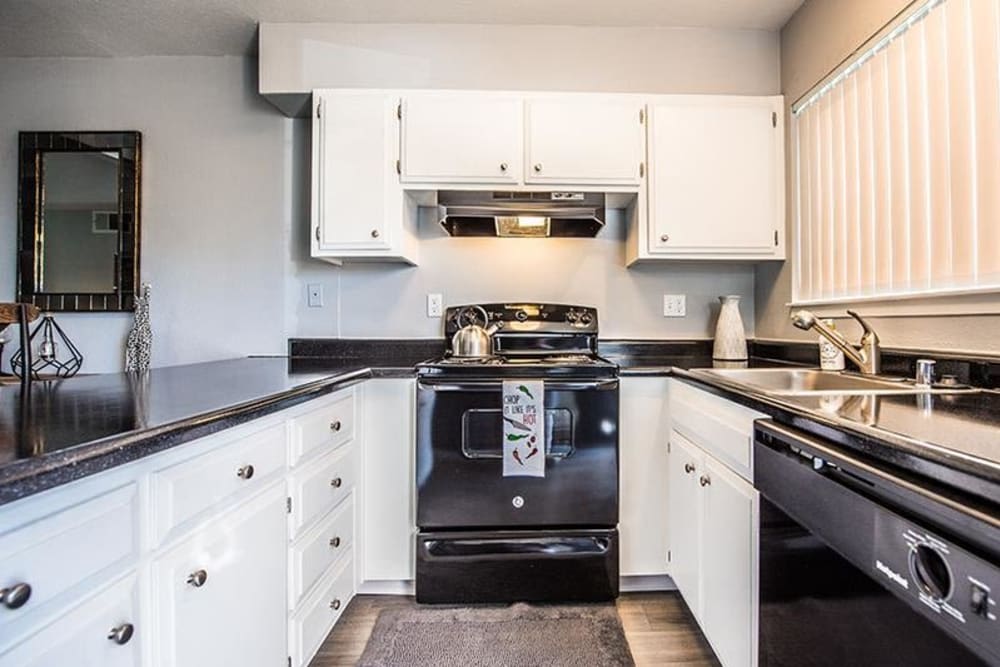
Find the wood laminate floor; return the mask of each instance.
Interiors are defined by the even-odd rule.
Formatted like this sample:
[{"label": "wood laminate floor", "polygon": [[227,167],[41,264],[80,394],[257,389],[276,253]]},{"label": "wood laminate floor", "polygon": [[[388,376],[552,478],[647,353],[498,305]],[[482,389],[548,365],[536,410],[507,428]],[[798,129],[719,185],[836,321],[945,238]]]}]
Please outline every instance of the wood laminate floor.
[{"label": "wood laminate floor", "polygon": [[[719,664],[679,594],[672,592],[623,594],[617,602],[618,611],[631,650],[637,665],[672,665],[690,667],[715,666]],[[356,664],[364,649],[380,611],[410,603],[411,597],[360,595],[355,597],[312,661],[309,667],[347,667]]]}]

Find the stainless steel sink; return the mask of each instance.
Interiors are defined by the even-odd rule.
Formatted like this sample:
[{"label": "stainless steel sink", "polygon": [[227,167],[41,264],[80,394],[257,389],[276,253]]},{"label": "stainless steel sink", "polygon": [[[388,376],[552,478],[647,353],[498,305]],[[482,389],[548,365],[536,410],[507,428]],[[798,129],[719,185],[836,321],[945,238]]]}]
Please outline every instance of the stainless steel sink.
[{"label": "stainless steel sink", "polygon": [[947,393],[969,390],[961,387],[921,387],[905,379],[806,369],[777,368],[773,369],[700,369],[695,372],[714,376],[729,382],[746,386],[766,394],[788,396],[839,394],[896,394]]}]

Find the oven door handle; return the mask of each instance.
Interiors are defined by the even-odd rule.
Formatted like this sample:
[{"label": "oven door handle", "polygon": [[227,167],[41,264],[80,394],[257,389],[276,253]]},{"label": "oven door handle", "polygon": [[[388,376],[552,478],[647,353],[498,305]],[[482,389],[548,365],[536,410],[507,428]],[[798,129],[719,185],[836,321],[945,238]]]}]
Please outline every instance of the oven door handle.
[{"label": "oven door handle", "polygon": [[[502,382],[497,380],[461,382],[422,379],[417,382],[420,387],[435,391],[450,392],[499,392],[502,387]],[[544,380],[544,387],[546,391],[563,391],[616,390],[619,386],[619,379],[606,379],[591,381],[572,381]]]}]

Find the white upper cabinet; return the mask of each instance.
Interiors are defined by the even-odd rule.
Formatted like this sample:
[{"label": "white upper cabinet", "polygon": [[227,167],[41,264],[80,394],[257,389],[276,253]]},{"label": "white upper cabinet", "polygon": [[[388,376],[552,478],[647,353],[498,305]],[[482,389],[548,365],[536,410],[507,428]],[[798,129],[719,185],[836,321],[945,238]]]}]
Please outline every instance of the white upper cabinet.
[{"label": "white upper cabinet", "polygon": [[643,178],[645,155],[645,104],[632,96],[577,96],[567,95],[529,99],[526,104],[525,179],[526,183],[549,184],[639,185]]},{"label": "white upper cabinet", "polygon": [[437,183],[450,184],[471,183],[515,185],[520,182],[522,171],[522,127],[523,103],[519,97],[501,94],[477,93],[426,92],[403,96],[400,110],[402,125],[401,180],[405,183]]},{"label": "white upper cabinet", "polygon": [[629,248],[630,260],[657,258],[726,259],[784,259],[783,101],[781,97],[672,96],[660,98],[650,109],[649,148],[648,219],[645,234],[637,234],[638,248]]},{"label": "white upper cabinet", "polygon": [[399,123],[397,116],[398,97],[383,91],[336,90],[332,91],[315,91],[313,113],[312,256],[325,259],[382,259],[415,262],[416,207],[405,196],[398,176]]}]

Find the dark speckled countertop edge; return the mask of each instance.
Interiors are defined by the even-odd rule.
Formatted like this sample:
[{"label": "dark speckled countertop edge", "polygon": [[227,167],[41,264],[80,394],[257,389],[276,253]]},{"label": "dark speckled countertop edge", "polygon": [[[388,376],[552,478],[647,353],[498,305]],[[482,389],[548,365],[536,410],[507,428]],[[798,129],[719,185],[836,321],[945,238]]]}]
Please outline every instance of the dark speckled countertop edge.
[{"label": "dark speckled countertop edge", "polygon": [[780,422],[797,427],[821,438],[832,439],[851,448],[960,489],[995,498],[997,486],[1000,482],[1000,466],[990,461],[965,455],[933,444],[881,429],[842,419],[783,400],[779,397],[765,395],[743,385],[726,381],[698,371],[705,369],[675,367],[670,371],[673,376],[698,385],[750,408],[770,415]]},{"label": "dark speckled countertop edge", "polygon": [[130,463],[177,446],[251,421],[374,377],[406,377],[413,374],[412,369],[396,368],[378,369],[377,374],[371,367],[359,366],[279,392],[147,429],[134,430],[85,443],[51,453],[42,457],[21,459],[0,466],[0,506],[74,481]]}]

